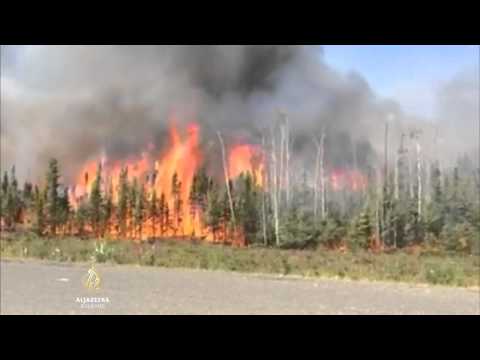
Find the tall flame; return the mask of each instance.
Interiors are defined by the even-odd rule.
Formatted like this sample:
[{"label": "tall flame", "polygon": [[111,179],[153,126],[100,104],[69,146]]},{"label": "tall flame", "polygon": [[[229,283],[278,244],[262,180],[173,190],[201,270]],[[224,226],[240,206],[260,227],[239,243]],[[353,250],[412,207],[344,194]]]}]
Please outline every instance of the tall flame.
[{"label": "tall flame", "polygon": [[250,173],[254,179],[257,185],[262,186],[263,184],[263,169],[264,165],[263,160],[263,156],[260,148],[256,146],[248,144],[235,145],[230,151],[228,163],[229,165],[229,175],[232,179],[238,176],[242,173]]},{"label": "tall flame", "polygon": [[167,151],[155,165],[156,175],[155,188],[158,194],[163,193],[166,197],[170,209],[174,208],[174,196],[172,186],[172,178],[176,172],[180,185],[180,198],[183,204],[183,233],[189,235],[199,231],[195,226],[194,221],[190,215],[188,209],[189,192],[192,184],[194,175],[200,164],[202,159],[201,153],[198,147],[199,133],[199,128],[197,124],[188,124],[186,138],[182,138],[174,125],[170,129],[170,143]]},{"label": "tall flame", "polygon": [[[163,195],[168,207],[170,220],[174,217],[174,224],[167,229],[162,229],[162,236],[203,236],[210,241],[214,239],[202,223],[200,209],[192,209],[190,202],[190,193],[195,174],[204,161],[199,145],[200,127],[195,123],[189,124],[184,132],[180,131],[176,125],[177,121],[172,118],[169,134],[168,144],[160,154],[152,154],[153,145],[147,146],[147,151],[142,152],[140,156],[132,157],[122,161],[112,160],[102,157],[100,161],[91,160],[85,164],[76,179],[75,185],[70,192],[70,200],[73,207],[77,209],[81,202],[87,199],[91,191],[99,164],[101,165],[102,177],[101,190],[106,193],[111,191],[114,203],[118,202],[119,185],[122,169],[126,167],[129,183],[136,179],[143,188],[149,198],[155,189],[158,200]],[[262,150],[258,146],[246,144],[236,145],[229,149],[228,158],[229,175],[232,180],[242,173],[250,173],[253,177],[256,184],[262,186],[264,181],[263,174],[264,166]],[[146,238],[159,235],[151,219],[145,219],[142,231],[142,238]],[[174,190],[172,181],[176,173],[177,185]],[[118,235],[117,230],[110,229],[109,235]],[[135,221],[132,217],[126,220],[131,225]]]},{"label": "tall flame", "polygon": [[[182,220],[181,227],[174,232],[179,235],[190,235],[195,232],[198,234],[200,230],[200,225],[197,217],[193,218],[189,212],[189,194],[192,184],[194,175],[202,161],[202,157],[199,147],[199,126],[194,123],[189,124],[185,134],[180,133],[175,124],[175,120],[172,120],[169,135],[169,143],[163,153],[159,154],[156,160],[151,158],[147,151],[142,152],[141,156],[134,159],[128,159],[124,161],[112,161],[102,158],[100,162],[93,160],[86,163],[76,178],[75,184],[69,193],[72,206],[76,209],[82,200],[86,199],[90,193],[95,179],[99,163],[102,163],[102,182],[101,186],[103,191],[111,189],[114,203],[118,200],[119,182],[122,169],[126,167],[128,171],[128,180],[132,182],[135,177],[144,187],[149,197],[154,188],[159,198],[163,194],[170,210],[174,208],[175,198],[172,187],[172,179],[175,173],[179,184],[179,198],[182,204],[182,210],[179,216]],[[172,235],[174,231],[170,229],[166,235]],[[146,236],[151,235],[146,231]]]}]

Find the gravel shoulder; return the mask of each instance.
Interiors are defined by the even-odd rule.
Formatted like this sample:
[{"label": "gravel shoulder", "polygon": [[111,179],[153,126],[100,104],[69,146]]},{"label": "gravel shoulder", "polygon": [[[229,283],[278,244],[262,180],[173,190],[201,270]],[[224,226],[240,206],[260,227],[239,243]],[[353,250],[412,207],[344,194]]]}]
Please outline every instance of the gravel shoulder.
[{"label": "gravel shoulder", "polygon": [[[480,315],[480,290],[475,288],[457,288],[397,283],[319,279],[307,279],[298,277],[244,274],[216,271],[177,269],[123,265],[95,265],[102,281],[100,290],[87,290],[82,283],[82,279],[87,273],[90,264],[51,263],[34,260],[23,261],[2,259],[0,263],[1,277],[1,293],[0,314],[400,314],[469,314]],[[85,298],[108,302],[92,303],[81,306]]]}]

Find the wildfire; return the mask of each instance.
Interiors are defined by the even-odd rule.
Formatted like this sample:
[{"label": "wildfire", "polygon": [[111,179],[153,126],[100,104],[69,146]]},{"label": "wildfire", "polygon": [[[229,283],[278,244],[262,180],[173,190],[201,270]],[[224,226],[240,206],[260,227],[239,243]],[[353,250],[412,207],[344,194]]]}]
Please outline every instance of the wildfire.
[{"label": "wildfire", "polygon": [[334,169],[330,175],[330,183],[333,191],[339,191],[344,189],[348,189],[354,192],[361,191],[365,190],[367,186],[367,180],[365,176],[360,172],[356,170]]},{"label": "wildfire", "polygon": [[83,166],[82,170],[77,177],[75,184],[70,191],[70,201],[74,207],[77,207],[79,201],[89,193],[94,180],[98,165],[98,161],[89,161]]},{"label": "wildfire", "polygon": [[[149,150],[142,152],[140,156],[130,158],[123,161],[110,161],[103,156],[100,161],[88,161],[82,168],[70,193],[70,202],[74,208],[78,208],[81,201],[86,199],[90,193],[95,179],[98,167],[101,166],[102,176],[101,188],[103,192],[111,191],[114,203],[118,201],[120,175],[123,168],[127,167],[127,176],[130,183],[136,178],[139,185],[143,186],[149,198],[155,189],[158,198],[163,195],[172,217],[177,206],[181,202],[181,214],[176,214],[181,221],[176,227],[166,229],[163,235],[167,236],[184,235],[189,236],[193,234],[204,236],[208,239],[212,239],[211,234],[205,233],[200,220],[200,214],[192,212],[189,206],[190,193],[195,173],[203,163],[203,156],[199,145],[200,129],[197,123],[190,123],[183,132],[176,127],[177,122],[173,119],[170,126],[168,144],[160,154],[152,154],[152,146],[148,146]],[[263,160],[259,147],[247,144],[232,146],[228,154],[229,175],[232,179],[247,171],[252,174],[256,183],[262,186],[263,182]],[[146,220],[142,237],[155,236],[150,220]],[[176,183],[174,189],[173,178],[176,173]],[[128,219],[130,223],[134,220]]]},{"label": "wildfire", "polygon": [[[175,200],[172,185],[172,178],[176,172],[180,190],[179,196],[184,205],[188,205],[189,194],[194,175],[201,163],[202,156],[198,146],[199,134],[199,128],[197,124],[190,124],[187,128],[186,138],[182,138],[175,126],[170,127],[170,147],[162,157],[160,161],[155,163],[155,168],[156,178],[154,186],[158,194],[163,193],[166,197],[169,208],[173,209]],[[200,229],[196,228],[194,219],[190,215],[187,206],[183,206],[183,230],[186,234],[199,233]]]},{"label": "wildfire", "polygon": [[229,176],[232,178],[238,177],[241,173],[250,173],[253,177],[257,185],[262,186],[263,184],[263,158],[261,149],[256,146],[247,144],[235,145],[230,151],[228,163],[229,163]]}]

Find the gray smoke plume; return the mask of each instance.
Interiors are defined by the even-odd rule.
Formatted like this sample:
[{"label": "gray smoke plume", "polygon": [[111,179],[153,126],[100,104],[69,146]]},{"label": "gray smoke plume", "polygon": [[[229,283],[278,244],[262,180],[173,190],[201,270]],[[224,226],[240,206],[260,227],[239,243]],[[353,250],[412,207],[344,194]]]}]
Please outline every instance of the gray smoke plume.
[{"label": "gray smoke plume", "polygon": [[[417,121],[406,116],[395,102],[379,99],[359,74],[342,75],[327,65],[315,47],[299,46],[31,46],[18,50],[2,46],[1,160],[3,169],[16,163],[18,175],[35,179],[42,177],[48,158],[53,156],[59,159],[68,182],[85,162],[105,154],[109,159],[123,159],[142,152],[150,143],[154,151],[160,151],[166,144],[168,123],[173,113],[179,123],[195,121],[200,124],[204,146],[210,149],[215,141],[214,131],[221,130],[230,142],[243,140],[259,144],[261,133],[276,120],[279,108],[288,113],[295,141],[293,147],[301,167],[311,164],[313,137],[325,125],[327,132],[328,162],[337,165],[352,165],[354,156],[359,166],[374,163],[382,152],[384,124],[389,115],[393,116],[392,137],[397,141],[406,124]],[[444,97],[451,99],[447,89]]]},{"label": "gray smoke plume", "polygon": [[440,88],[437,94],[437,116],[442,129],[441,134],[440,145],[445,147],[444,151],[445,155],[448,159],[453,160],[452,157],[459,153],[466,154],[473,157],[477,164],[479,164],[480,111],[480,81],[479,66],[467,69],[460,73]]}]

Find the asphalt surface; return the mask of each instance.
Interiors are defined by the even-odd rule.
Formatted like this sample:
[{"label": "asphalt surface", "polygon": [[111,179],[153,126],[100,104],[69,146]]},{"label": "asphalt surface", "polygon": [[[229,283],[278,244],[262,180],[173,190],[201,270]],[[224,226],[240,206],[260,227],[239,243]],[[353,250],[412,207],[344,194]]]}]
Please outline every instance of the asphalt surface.
[{"label": "asphalt surface", "polygon": [[[1,261],[1,300],[0,314],[475,314],[480,315],[480,293],[478,289],[472,289],[376,282],[294,278],[263,275],[246,275],[237,273],[124,266],[97,265],[96,269],[101,279],[100,290],[86,289],[82,282],[89,268],[89,264],[54,264],[36,261]],[[88,308],[82,308],[83,298],[96,298],[98,302],[86,302]]]}]

